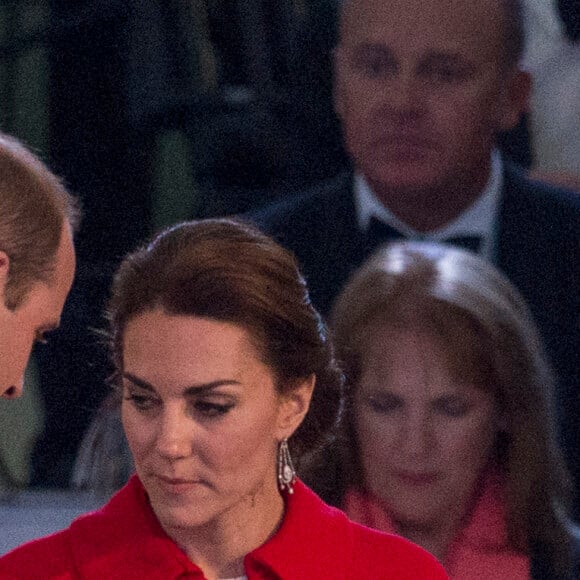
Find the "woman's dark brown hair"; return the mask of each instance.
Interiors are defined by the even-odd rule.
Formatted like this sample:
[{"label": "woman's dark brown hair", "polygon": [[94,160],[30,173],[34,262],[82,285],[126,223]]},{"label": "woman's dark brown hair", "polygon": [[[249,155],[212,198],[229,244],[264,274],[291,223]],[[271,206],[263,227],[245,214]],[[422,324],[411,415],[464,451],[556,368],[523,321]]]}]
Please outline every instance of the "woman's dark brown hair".
[{"label": "woman's dark brown hair", "polygon": [[313,451],[330,437],[337,423],[342,407],[342,374],[335,362],[332,345],[328,338],[325,326],[310,301],[306,285],[292,254],[249,225],[229,219],[213,219],[183,223],[163,231],[148,244],[127,257],[121,265],[114,279],[109,307],[110,331],[110,346],[117,377],[123,368],[123,338],[127,322],[141,313],[159,308],[171,315],[196,316],[236,324],[248,332],[264,362],[273,371],[280,393],[288,392],[302,380],[315,374],[316,382],[309,412],[289,443],[298,457],[306,452]]}]

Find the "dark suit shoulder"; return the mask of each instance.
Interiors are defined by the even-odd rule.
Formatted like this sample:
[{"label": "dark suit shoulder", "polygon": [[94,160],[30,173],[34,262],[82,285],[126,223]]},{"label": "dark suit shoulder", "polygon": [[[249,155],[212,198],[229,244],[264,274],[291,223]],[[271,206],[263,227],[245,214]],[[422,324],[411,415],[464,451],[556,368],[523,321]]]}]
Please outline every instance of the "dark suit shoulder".
[{"label": "dark suit shoulder", "polygon": [[333,178],[317,184],[308,189],[285,198],[243,215],[242,217],[254,223],[264,231],[273,235],[277,235],[289,230],[303,229],[314,225],[319,228],[321,223],[325,222],[339,211],[348,211],[353,204],[352,195],[352,175],[348,173],[343,173]]},{"label": "dark suit shoulder", "polygon": [[511,213],[511,219],[516,220],[521,219],[522,214],[528,216],[539,224],[545,224],[550,228],[543,233],[556,235],[567,234],[573,235],[577,239],[580,232],[580,192],[560,188],[543,182],[530,179],[525,172],[514,166],[506,166],[504,204]]},{"label": "dark suit shoulder", "polygon": [[303,192],[243,216],[295,254],[302,271],[307,279],[313,301],[323,314],[327,312],[337,292],[342,286],[354,268],[360,264],[363,258],[364,240],[358,228],[353,193],[352,174],[341,174],[335,178]]},{"label": "dark suit shoulder", "polygon": [[[580,271],[580,193],[555,187],[545,183],[531,180],[522,172],[509,165],[506,169],[498,226],[499,265],[530,301],[530,295],[545,294],[544,298],[555,299],[553,291],[562,290],[564,303],[569,303],[573,296],[578,297],[578,288],[575,288]],[[553,288],[544,292],[535,288],[548,270],[552,272],[554,280],[542,282]],[[561,280],[568,280],[571,287],[564,287]],[[542,310],[548,305],[542,304]]]},{"label": "dark suit shoulder", "polygon": [[555,310],[567,312],[559,322],[565,326],[569,325],[580,296],[579,290],[580,262],[580,193],[558,188],[545,183],[531,180],[522,172],[511,166],[507,166],[500,212],[498,237],[499,255],[499,265],[528,300],[536,316],[542,318]]}]

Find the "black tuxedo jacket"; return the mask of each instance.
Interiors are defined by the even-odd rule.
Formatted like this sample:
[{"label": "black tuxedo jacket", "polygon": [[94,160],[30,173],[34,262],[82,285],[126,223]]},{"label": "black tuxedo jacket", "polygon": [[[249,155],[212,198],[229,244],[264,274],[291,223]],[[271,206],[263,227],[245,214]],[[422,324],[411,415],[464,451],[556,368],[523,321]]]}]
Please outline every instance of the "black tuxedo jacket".
[{"label": "black tuxedo jacket", "polygon": [[[545,184],[529,181],[518,168],[506,165],[499,213],[497,237],[497,265],[526,298],[542,334],[559,382],[556,405],[561,421],[561,440],[576,480],[580,481],[580,194],[553,188]],[[374,249],[366,244],[365,236],[358,227],[354,202],[352,175],[345,174],[317,189],[272,205],[247,216],[259,226],[296,254],[310,288],[312,300],[323,314],[328,313],[334,299],[350,275]]]}]

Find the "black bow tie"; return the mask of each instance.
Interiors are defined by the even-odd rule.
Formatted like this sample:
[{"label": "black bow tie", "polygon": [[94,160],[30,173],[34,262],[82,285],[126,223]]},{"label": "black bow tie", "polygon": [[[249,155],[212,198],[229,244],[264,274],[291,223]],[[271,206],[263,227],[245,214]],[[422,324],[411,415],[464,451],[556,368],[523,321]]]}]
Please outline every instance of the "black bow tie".
[{"label": "black bow tie", "polygon": [[[391,226],[372,216],[367,232],[367,248],[371,251],[380,245],[387,242],[405,239],[406,236]],[[467,235],[463,236],[453,236],[440,242],[445,243],[477,253],[481,245],[481,237],[473,235]],[[424,237],[424,241],[430,241],[428,237]]]}]

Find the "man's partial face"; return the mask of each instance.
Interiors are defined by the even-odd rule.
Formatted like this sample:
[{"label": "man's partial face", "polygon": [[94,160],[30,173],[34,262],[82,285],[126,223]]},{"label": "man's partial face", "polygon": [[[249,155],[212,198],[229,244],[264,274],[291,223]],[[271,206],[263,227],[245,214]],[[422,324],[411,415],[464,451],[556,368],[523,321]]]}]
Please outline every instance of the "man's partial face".
[{"label": "man's partial face", "polygon": [[465,186],[483,188],[488,175],[490,154],[496,131],[508,129],[516,124],[527,98],[527,83],[523,81],[523,74],[505,64],[504,27],[503,9],[498,1],[464,0],[351,0],[344,9],[336,58],[335,105],[342,122],[346,145],[357,167],[377,190],[414,191],[423,189],[438,191]]},{"label": "man's partial face", "polygon": [[24,374],[34,342],[42,339],[45,333],[58,327],[64,304],[72,284],[75,268],[75,256],[71,233],[67,225],[63,233],[57,253],[54,277],[51,284],[39,282],[33,286],[22,304],[14,311],[7,309],[4,298],[5,281],[0,289],[0,396],[7,398],[14,398],[21,395],[23,386]]}]

